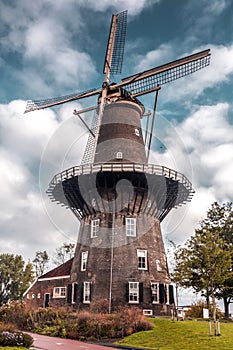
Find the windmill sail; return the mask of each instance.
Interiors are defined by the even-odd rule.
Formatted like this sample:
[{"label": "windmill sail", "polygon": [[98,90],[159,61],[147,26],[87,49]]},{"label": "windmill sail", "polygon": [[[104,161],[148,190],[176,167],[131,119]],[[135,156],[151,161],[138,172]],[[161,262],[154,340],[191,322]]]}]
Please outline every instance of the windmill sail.
[{"label": "windmill sail", "polygon": [[88,138],[86,146],[83,157],[81,162],[81,166],[82,165],[94,162],[93,161],[94,150],[95,144],[95,138],[93,135],[93,134],[96,135],[98,123],[99,123],[99,117],[97,112],[95,110],[92,121],[91,128],[92,133],[90,131]]},{"label": "windmill sail", "polygon": [[105,74],[108,80],[110,73],[117,74],[121,74],[122,68],[125,41],[127,21],[127,10],[120,13],[112,16],[112,19],[107,47],[103,72]]},{"label": "windmill sail", "polygon": [[210,51],[209,49],[177,60],[169,63],[137,74],[123,79],[119,85],[122,86],[134,96],[139,96],[150,92],[156,90],[157,86],[167,83],[185,76],[193,73],[209,65],[210,61]]},{"label": "windmill sail", "polygon": [[50,98],[46,99],[34,100],[29,100],[27,103],[26,108],[24,113],[47,108],[50,107],[73,101],[98,94],[102,91],[101,90],[100,88],[99,90],[94,88],[89,90],[78,93],[75,93],[59,97]]}]

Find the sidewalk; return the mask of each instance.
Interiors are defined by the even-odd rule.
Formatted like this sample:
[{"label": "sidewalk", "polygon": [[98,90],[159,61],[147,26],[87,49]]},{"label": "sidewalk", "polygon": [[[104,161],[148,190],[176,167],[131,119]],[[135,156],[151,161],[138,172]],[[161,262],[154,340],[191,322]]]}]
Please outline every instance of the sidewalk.
[{"label": "sidewalk", "polygon": [[111,350],[115,349],[118,350],[122,349],[133,350],[143,350],[143,348],[139,348],[110,344],[102,343],[98,344],[81,342],[76,340],[53,337],[28,332],[26,333],[30,335],[33,337],[34,341],[33,347],[30,349],[37,350]]}]

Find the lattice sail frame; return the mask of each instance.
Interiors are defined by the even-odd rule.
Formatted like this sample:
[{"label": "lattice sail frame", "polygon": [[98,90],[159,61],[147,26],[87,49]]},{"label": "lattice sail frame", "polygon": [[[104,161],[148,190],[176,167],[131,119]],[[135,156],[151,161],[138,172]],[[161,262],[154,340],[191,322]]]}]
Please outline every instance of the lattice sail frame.
[{"label": "lattice sail frame", "polygon": [[150,70],[122,79],[122,86],[128,91],[135,97],[148,93],[155,90],[159,86],[165,84],[183,77],[204,68],[210,64],[210,57],[209,50],[205,50],[196,54],[174,61],[165,65],[160,66]]}]

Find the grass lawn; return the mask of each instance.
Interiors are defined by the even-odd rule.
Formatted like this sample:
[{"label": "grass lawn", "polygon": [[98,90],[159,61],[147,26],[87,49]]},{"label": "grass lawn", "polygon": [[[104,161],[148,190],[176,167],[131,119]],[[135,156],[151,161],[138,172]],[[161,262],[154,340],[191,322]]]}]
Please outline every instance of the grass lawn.
[{"label": "grass lawn", "polygon": [[205,350],[233,350],[233,323],[221,323],[221,336],[209,336],[208,321],[174,321],[167,319],[157,318],[159,319],[152,319],[154,326],[153,330],[137,333],[123,339],[116,344],[118,344],[141,348],[146,348],[156,350],[198,350],[196,349]]},{"label": "grass lawn", "polygon": [[23,347],[7,347],[3,346],[5,347],[0,346],[0,350],[29,350]]}]

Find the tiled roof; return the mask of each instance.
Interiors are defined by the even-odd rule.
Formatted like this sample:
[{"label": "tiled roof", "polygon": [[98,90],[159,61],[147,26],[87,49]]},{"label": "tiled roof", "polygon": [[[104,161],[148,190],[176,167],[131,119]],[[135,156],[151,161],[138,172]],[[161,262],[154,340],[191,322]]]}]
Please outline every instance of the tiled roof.
[{"label": "tiled roof", "polygon": [[72,264],[73,260],[73,258],[71,258],[71,259],[67,261],[61,265],[46,273],[39,277],[39,279],[46,278],[50,278],[54,277],[65,276],[70,275],[71,271]]}]

